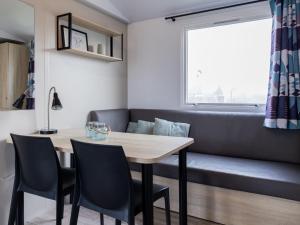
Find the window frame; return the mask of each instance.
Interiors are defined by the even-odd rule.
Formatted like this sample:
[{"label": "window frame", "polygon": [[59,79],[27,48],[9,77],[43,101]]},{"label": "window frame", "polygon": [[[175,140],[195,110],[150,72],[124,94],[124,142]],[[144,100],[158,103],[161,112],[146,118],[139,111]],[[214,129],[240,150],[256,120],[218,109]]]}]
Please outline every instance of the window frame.
[{"label": "window frame", "polygon": [[250,17],[240,18],[230,18],[221,20],[215,19],[207,24],[201,25],[197,24],[195,25],[185,26],[183,30],[183,50],[182,55],[183,55],[182,59],[183,63],[182,70],[183,75],[182,76],[182,92],[181,97],[182,95],[181,104],[182,108],[187,109],[206,111],[221,111],[244,112],[254,112],[261,113],[265,111],[266,104],[259,104],[237,103],[192,103],[188,102],[188,42],[188,32],[192,30],[202,29],[222,26],[241,23],[256,21],[266,19],[272,19],[271,15],[266,15],[264,16],[256,16],[249,18]]}]

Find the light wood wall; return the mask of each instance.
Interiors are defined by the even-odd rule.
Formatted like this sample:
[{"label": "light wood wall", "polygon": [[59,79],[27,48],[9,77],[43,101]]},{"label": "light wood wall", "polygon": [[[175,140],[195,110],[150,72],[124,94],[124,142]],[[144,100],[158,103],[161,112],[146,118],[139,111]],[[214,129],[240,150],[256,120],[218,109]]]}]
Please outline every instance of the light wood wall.
[{"label": "light wood wall", "polygon": [[[188,214],[192,216],[228,225],[300,225],[300,202],[262,195],[245,192],[237,191],[188,182]],[[178,180],[155,176],[153,181],[158,184],[165,185],[170,187],[171,205],[171,210],[178,212]],[[133,177],[137,179],[141,177],[140,173],[132,172]],[[163,208],[164,206],[162,201],[158,201],[155,205]]]},{"label": "light wood wall", "polygon": [[8,83],[8,66],[9,62],[8,55],[8,45],[4,44],[1,44],[0,47],[0,111],[2,108],[2,110],[6,108],[8,100],[8,94],[7,96],[8,89],[7,91]]},{"label": "light wood wall", "polygon": [[12,109],[12,105],[17,98],[25,91],[27,87],[29,58],[27,46],[23,45],[10,43],[4,43],[0,45],[0,110],[8,110]]}]

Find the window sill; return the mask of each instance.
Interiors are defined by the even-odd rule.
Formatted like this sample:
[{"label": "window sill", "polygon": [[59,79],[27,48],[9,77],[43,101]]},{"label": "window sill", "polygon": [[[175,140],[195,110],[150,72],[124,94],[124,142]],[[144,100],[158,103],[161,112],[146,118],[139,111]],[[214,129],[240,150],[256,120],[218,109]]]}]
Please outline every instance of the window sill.
[{"label": "window sill", "polygon": [[185,103],[187,104],[183,104],[181,108],[186,110],[205,111],[224,112],[237,112],[256,113],[260,113],[260,114],[265,112],[265,106],[264,104],[258,105],[235,104],[193,104]]}]

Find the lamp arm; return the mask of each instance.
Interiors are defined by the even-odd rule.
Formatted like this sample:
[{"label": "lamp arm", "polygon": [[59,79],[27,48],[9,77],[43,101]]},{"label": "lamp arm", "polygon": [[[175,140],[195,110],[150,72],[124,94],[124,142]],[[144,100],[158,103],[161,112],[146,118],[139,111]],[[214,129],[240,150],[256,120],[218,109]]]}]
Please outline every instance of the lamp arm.
[{"label": "lamp arm", "polygon": [[51,87],[49,91],[48,100],[48,130],[50,130],[50,103],[51,93],[53,89],[55,93],[56,92],[56,88],[55,87]]}]

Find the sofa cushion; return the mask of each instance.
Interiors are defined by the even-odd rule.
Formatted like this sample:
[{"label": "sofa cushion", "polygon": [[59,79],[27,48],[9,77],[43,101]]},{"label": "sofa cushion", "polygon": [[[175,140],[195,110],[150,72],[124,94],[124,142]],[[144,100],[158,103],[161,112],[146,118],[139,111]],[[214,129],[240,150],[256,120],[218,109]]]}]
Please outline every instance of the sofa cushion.
[{"label": "sofa cushion", "polygon": [[153,130],[153,134],[156,135],[170,136],[183,137],[188,137],[190,126],[190,124],[183,123],[177,122],[173,122],[157,118],[155,118],[155,124]]},{"label": "sofa cushion", "polygon": [[129,122],[128,125],[126,132],[129,133],[136,133],[137,127],[137,122]]},{"label": "sofa cushion", "polygon": [[144,120],[153,121],[156,117],[163,119],[173,121],[179,121],[185,123],[191,124],[190,137],[194,138],[195,143],[189,148],[189,151],[207,154],[220,155],[234,157],[253,159],[284,162],[296,163],[300,163],[300,130],[290,130],[268,129],[263,127],[264,115],[255,113],[238,113],[216,112],[183,111],[169,110],[138,109],[130,109],[130,121]]},{"label": "sofa cushion", "polygon": [[[188,152],[187,155],[188,181],[191,182],[242,191],[279,197],[300,201],[300,166],[295,164],[246,159],[212,155]],[[178,156],[174,155],[154,166],[154,174],[160,176],[176,179],[178,179]],[[132,170],[140,171],[140,166],[136,164],[131,164]]]},{"label": "sofa cushion", "polygon": [[141,120],[138,120],[137,125],[136,133],[141,134],[151,134],[151,135],[153,134],[154,122],[145,121]]}]

